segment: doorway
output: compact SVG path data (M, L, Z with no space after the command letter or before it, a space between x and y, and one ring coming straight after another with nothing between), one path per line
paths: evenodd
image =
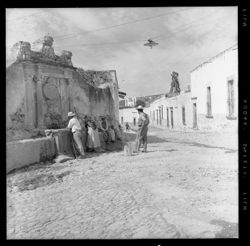
M185 108L183 105L182 110L182 121L183 125L186 125L185 110Z
M207 116L211 117L212 116L211 101L211 88L209 85L207 88Z
M228 83L228 116L231 117L233 116L234 112L234 93L233 84L233 80L229 80Z
M159 118L158 109L156 109L156 113L157 121L157 126L159 123Z
M136 123L136 118L134 116L133 120L133 124L135 127Z
M159 112L159 123L161 126L162 122L162 115L161 108L160 106L158 110Z
M173 116L174 118L173 113L173 108L170 108L171 120L171 126L173 129L174 125L174 119Z
M197 108L196 103L193 103L193 128L196 129L197 129Z
M167 127L169 127L169 109L167 107L167 113L166 111L167 117Z

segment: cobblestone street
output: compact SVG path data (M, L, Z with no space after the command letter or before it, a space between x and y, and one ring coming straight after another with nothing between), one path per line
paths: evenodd
M48 163L35 165L15 171L7 175L7 238L12 239L29 238L42 239L57 238L78 239L97 238L101 239L154 238L193 238L238 237L238 158L237 135L229 133L182 132L152 129L149 132L148 153L142 153L132 156L125 156L123 151L89 154L87 159L69 161L62 163Z

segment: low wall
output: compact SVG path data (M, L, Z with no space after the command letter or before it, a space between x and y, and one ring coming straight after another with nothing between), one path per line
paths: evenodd
M51 137L43 137L45 138L29 139L22 140L10 142L7 143L7 162L6 171L8 172L14 169L22 167L31 164L37 163L39 162L53 159L56 155L57 151L56 150L55 139Z
M207 118L206 115L202 114L198 114L198 129L201 130L207 131L212 130L221 130L225 131L236 130L238 129L238 119L236 118L233 120L227 119L227 117L225 115L221 114L215 114L214 113L213 118Z
M32 164L37 163L48 160L52 160L54 158L58 155L64 155L73 156L72 151L70 131L63 129L58 129L54 130L47 129L49 130L45 130L46 137L34 139L28 139L15 141L7 143L7 173L12 170ZM99 135L102 148L106 149L107 146L103 138L103 134L99 131ZM82 140L84 148L86 148L86 137L87 137L85 132L83 132L83 138Z
M55 139L57 154L61 154L72 155L71 137L71 133L69 130L65 129L53 129L49 130L49 129L44 131L47 136L49 135L53 136ZM86 131L82 131L82 142L85 152L86 150L87 137L87 133ZM99 136L101 145L104 149L106 145L104 140L103 137L103 133L99 132Z

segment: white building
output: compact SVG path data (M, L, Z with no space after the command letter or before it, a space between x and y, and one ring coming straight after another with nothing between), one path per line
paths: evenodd
M191 96L190 92L181 92L180 95L175 96L173 97L167 98L164 96L150 104L150 108L149 111L151 121L151 125L162 128L185 128L190 127L192 119L191 119L190 115L192 114L191 109Z
M150 125L161 128L180 129L198 129L202 130L225 129L232 127L237 130L238 106L238 46L234 44L234 46L220 53L214 57L203 63L191 71L191 81L190 90L185 91L181 91L179 95L168 97L162 96L149 104L151 105L144 110L150 117ZM134 108L119 109L119 119L122 124L128 122L134 125L137 123L138 115L137 110Z
M234 46L220 53L197 67L191 71L191 92L182 92L178 95L173 97L164 97L164 96L150 104L150 110L151 125L163 128L174 128L178 129L183 128L189 128L205 130L232 127L237 130L238 104L238 52L237 45Z
M125 107L134 107L136 104L136 97L135 96L131 97L129 97L125 96L124 100L125 98Z
M237 125L238 109L238 46L236 44L200 65L191 71L191 96L193 111L193 128L197 127L200 129L208 129L216 127L234 126Z
M134 126L137 124L139 116L138 112L136 108L121 108L123 109L119 109L119 123L123 125L127 122L131 125ZM144 112L148 114L149 114L149 108L144 108Z

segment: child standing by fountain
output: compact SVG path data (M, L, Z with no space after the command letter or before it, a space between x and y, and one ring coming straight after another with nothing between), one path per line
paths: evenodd
M97 150L101 147L99 135L98 130L95 123L92 121L88 121L88 135L87 146L89 151L93 151Z

